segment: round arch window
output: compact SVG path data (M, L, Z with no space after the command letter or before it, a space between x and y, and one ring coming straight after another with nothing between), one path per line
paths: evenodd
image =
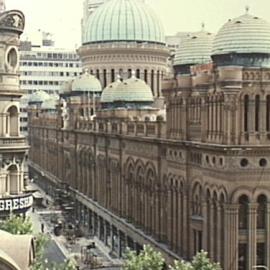
M259 160L259 163L260 167L266 167L267 165L267 160L264 158L263 158Z
M248 165L248 160L244 158L245 159L241 159L240 163L241 167L247 167Z
M9 65L13 68L17 68L16 67L18 63L18 56L17 51L13 48L11 48L8 53L7 57L7 61Z

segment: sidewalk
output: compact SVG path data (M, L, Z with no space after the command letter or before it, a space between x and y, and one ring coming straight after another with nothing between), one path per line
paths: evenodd
M33 223L33 229L35 234L40 233L41 231L41 224L44 223L44 233L48 233L52 241L56 244L58 248L66 259L75 258L78 262L82 270L83 269L87 269L85 264L82 261L82 248L86 248L91 242L95 242L96 248L90 250L91 256L93 255L102 266L102 268L107 269L115 269L113 270L121 269L120 265L122 265L122 260L109 257L110 249L106 246L96 237L86 237L76 238L75 242L71 243L65 236L55 236L54 232L54 228L55 224L52 222L52 218L56 216L57 217L62 218L61 211L55 210L52 206L44 209L39 208L35 209L35 212L29 212L28 216L30 217ZM53 203L53 199L49 196L34 183L31 183L31 188L35 189L40 191L42 195L52 203ZM52 255L52 252L48 252Z

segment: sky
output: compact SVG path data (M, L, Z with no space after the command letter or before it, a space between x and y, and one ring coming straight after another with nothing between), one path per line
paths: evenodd
M202 22L204 22L207 31L216 33L221 26L229 19L239 16L245 13L245 7L249 6L251 14L264 18L270 22L270 0L146 0L147 3L152 6L163 23L166 35L172 35L178 32L187 31L200 31ZM65 48L72 48L80 46L81 38L81 32L80 23L82 15L82 4L83 0L6 0L7 9L18 9L24 12L26 20L25 36L31 37L31 34L39 29L43 31L52 33L58 47Z

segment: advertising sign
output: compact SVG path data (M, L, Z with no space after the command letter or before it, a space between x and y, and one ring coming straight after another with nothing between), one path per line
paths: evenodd
M21 195L23 196L4 198L0 198L0 213L5 212L9 212L13 211L18 212L23 212L25 211L32 206L33 202L33 199L32 194L29 194L25 195Z

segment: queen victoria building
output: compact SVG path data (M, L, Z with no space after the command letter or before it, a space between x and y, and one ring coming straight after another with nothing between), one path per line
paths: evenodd
M204 28L187 36L176 53L173 64L173 74L168 74L167 60L169 53L165 44L162 25L154 13L142 0L110 0L95 10L88 19L83 30L83 43L78 51L86 72L64 86L59 103L54 113L43 110L38 106L30 111L30 168L32 176L53 196L58 197L61 192L69 195L69 202L73 202L73 218L89 233L98 237L118 256L122 256L127 246L138 251L146 244L150 244L157 250L162 252L168 262L181 258L189 259L202 249L207 250L212 259L221 263L225 270L250 269L255 265L264 265L270 267L270 134L270 24L263 19L247 13L237 18L228 20L215 35L207 32Z

